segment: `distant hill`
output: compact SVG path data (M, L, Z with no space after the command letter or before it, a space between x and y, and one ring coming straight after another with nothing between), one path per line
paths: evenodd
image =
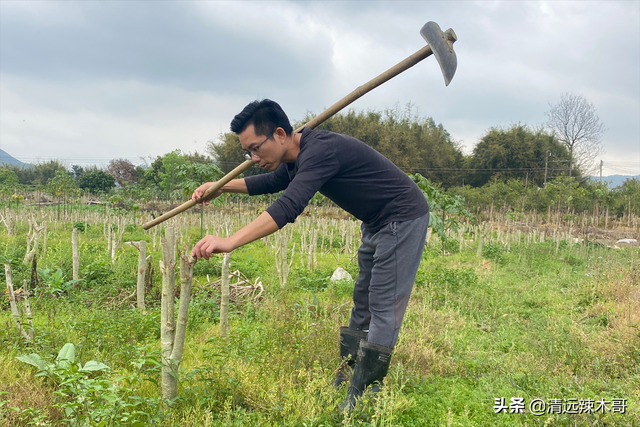
M625 180L631 178L635 178L640 179L640 175L631 176L623 175L611 175L609 176L603 176L602 179L603 182L607 182L609 188L614 188L622 185ZM600 176L590 176L591 179L596 182L600 181Z
M16 159L4 151L5 150L0 149L0 167L4 164L12 165L16 165L22 167L31 167L31 165L26 163L24 163Z

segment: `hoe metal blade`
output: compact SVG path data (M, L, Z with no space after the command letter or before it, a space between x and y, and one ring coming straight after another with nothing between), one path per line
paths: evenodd
M451 28L443 32L437 23L429 20L422 28L420 33L431 48L439 64L445 80L445 84L447 87L453 78L457 67L457 58L452 44L457 40L457 36Z

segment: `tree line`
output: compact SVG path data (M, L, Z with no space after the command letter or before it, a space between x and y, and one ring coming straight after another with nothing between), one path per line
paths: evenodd
M335 115L318 128L349 135L361 140L387 157L407 173L418 173L444 191L465 196L469 202L476 200L512 201L528 193L526 208L541 209L561 202L549 190L560 183L571 189L572 207L578 207L577 201L588 199L587 205L595 200L607 204L614 210L615 191L586 179L588 164L583 148L598 152L598 140L604 130L592 106L582 97L564 94L561 102L548 112L549 122L547 127L533 127L520 123L505 127L491 127L484 134L468 156L463 153L461 146L442 125L427 117L419 116L412 105L381 110L360 111L352 110ZM106 167L73 165L69 168L57 159L27 168L8 164L0 168L0 193L6 198L16 194L17 190L40 189L57 198L73 197L83 191L93 194L109 194L115 197L142 201L158 198L185 199L202 182L216 180L245 160L236 134L222 133L216 140L208 142L204 154L183 152L178 150L150 159L143 165L135 165L127 159L112 159ZM634 209L640 210L638 204L637 180L629 180L619 191L622 198L634 196ZM312 113L293 125L298 126L313 118ZM251 168L244 176L263 172L258 168ZM581 121L580 114L588 116L581 127L576 124ZM596 125L589 133L584 128L590 125ZM592 196L577 197L578 191Z

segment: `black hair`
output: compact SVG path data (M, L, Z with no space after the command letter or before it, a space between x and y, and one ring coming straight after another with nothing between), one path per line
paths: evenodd
M238 134L245 130L250 123L254 125L256 135L272 136L277 127L282 127L288 136L292 133L293 129L286 114L277 102L267 99L260 101L254 101L249 104L238 114L233 119L230 126L231 131Z

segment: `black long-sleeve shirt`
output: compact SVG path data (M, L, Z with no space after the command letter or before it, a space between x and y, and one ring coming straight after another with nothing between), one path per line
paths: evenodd
M281 164L274 172L245 178L245 182L250 195L275 193L286 189L285 193L266 209L280 228L295 220L303 211L314 194L318 191L333 201L343 209L362 221L367 230L375 233L383 226L393 221L403 221L415 219L429 213L429 207L421 191L411 179L388 159L364 143L352 137L323 130L314 130L304 127L300 143L300 151L295 162Z

